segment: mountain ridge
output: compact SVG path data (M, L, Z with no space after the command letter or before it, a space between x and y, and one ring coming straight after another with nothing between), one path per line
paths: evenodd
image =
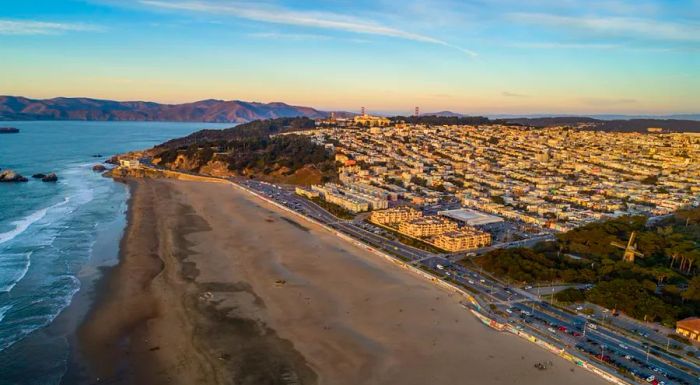
M75 120L98 121L167 121L229 123L243 123L261 119L271 119L283 117L297 117L320 118L327 117L329 113L309 107L295 106L280 102L265 103L236 100L227 100L207 99L189 103L175 104L166 104L144 101L119 101L81 97L72 98L62 97L47 99L34 99L18 96L0 96L0 121L19 120Z

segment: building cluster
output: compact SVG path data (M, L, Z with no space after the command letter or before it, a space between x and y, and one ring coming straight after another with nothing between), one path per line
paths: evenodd
M511 221L530 224L536 227L562 231L604 218L628 214L665 215L683 206L698 204L700 191L700 137L689 134L652 134L602 132L564 127L540 129L509 125L457 126L429 126L405 124L364 126L351 124L347 127L325 127L306 132L316 142L334 150L341 165L340 180L343 186L323 187L322 192L345 207L373 209L387 206L370 204L368 197L385 202L395 198L418 205L436 203L448 197L459 199L463 206ZM350 186L369 186L377 191L364 191Z
M370 222L393 229L406 236L424 241L446 251L456 252L479 248L490 245L491 241L491 235L474 227L468 226L459 227L457 222L442 216L423 216L422 212L409 207L396 207L390 209L372 212L370 216Z
M327 183L323 185L313 185L310 190L299 187L296 188L296 194L310 198L322 198L326 201L336 205L352 213L358 213L373 210L380 210L388 208L390 199L396 200L396 195L379 188L373 186L360 183L347 183L342 185L334 183Z

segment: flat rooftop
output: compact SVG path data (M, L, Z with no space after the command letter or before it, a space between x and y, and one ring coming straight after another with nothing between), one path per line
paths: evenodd
M464 223L471 226L479 226L503 222L504 220L500 217L493 215L470 209L458 209L454 210L450 210L437 212L439 215Z

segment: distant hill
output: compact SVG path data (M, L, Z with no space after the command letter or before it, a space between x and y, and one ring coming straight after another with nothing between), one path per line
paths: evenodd
M80 120L103 121L168 121L191 122L242 123L260 119L271 119L283 117L297 117L320 118L328 116L326 112L307 107L292 106L284 103L264 103L237 101L207 100L182 104L163 104L138 101L124 102L84 98L59 98L40 100L10 96L0 96L0 120Z
M463 117L467 116L467 115L450 111L439 111L441 112L424 113L420 115L423 116L428 116L447 117Z
M285 132L290 132L307 130L315 128L315 124L314 120L303 117L296 118L279 118L253 121L230 128L224 129L206 129L198 131L184 137L172 139L154 147L156 152L165 149L173 149L184 148L193 144L198 145L206 143L212 144L239 140L264 138L273 135Z
M648 128L661 128L667 132L700 132L700 121L690 120L664 119L636 119L614 120L604 120L587 117L542 117L540 118L510 118L502 119L510 123L520 124L526 126L543 127L558 126L562 125L577 126L583 124L587 125L588 129L604 131L627 132L646 132Z

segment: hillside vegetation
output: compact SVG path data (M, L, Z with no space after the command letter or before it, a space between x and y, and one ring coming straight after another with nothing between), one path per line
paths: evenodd
M670 326L677 319L700 314L700 277L697 266L700 262L700 208L679 210L672 217L649 226L645 216L627 216L599 223L593 223L560 235L556 242L540 243L532 249L519 248L495 250L477 259L477 263L492 273L521 283L594 283L595 288L580 293L564 292L560 298L564 301L582 299L610 308L616 308L635 318L662 321ZM637 234L638 250L645 255L632 263L622 261L623 251L610 244L614 242L625 243L634 230Z
M314 143L306 136L292 134L271 136L278 133L298 131L315 127L313 120L305 118L283 118L279 119L256 121L226 130L203 130L182 138L172 140L158 146L152 150L154 163L172 169L218 176L242 176L286 183L307 185L320 183L337 178L337 168L331 151Z

